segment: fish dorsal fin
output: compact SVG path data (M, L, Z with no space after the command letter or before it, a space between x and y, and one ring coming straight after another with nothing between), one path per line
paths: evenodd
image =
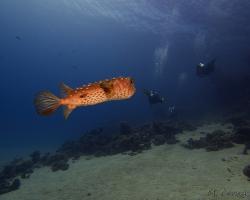
M64 94L68 95L74 90L65 84L63 83L60 84L61 93L64 95L66 95Z
M112 91L113 85L111 81L103 81L99 83L100 87L103 89L106 94L110 94Z
M65 120L66 119L67 119L70 114L74 109L76 107L66 106L65 105L63 112Z

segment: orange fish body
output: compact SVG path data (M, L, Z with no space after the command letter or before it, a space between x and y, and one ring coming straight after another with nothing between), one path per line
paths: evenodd
M52 113L60 106L65 106L64 113L66 119L69 115L76 107L94 105L108 101L115 100L122 100L127 99L133 96L136 90L133 79L129 77L120 77L101 81L89 84L85 86L79 88L73 89L63 84L61 86L62 91L66 94L64 98L59 98L47 91L39 93L35 99L35 106L38 113L42 115L48 115Z

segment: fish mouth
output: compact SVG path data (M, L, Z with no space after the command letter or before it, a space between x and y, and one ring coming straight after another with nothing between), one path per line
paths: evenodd
M133 85L130 96L131 97L136 93L136 89Z

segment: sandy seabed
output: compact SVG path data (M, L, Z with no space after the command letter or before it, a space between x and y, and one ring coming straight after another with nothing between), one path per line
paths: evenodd
M207 152L203 149L195 150L189 150L184 148L180 144L190 137L199 137L202 131L210 132L216 129L227 128L217 124L214 124L201 127L197 130L192 132L186 132L178 136L181 142L175 145L165 145L154 147L150 150L134 156L124 155L118 155L102 157L84 157L70 164L70 168L66 171L53 172L48 168L37 169L29 179L22 180L22 184L20 189L0 196L0 200L105 200L237 200L239 199L250 200L250 181L242 174L242 170L245 165L250 164L250 155L241 155L243 145L238 145L232 148L211 152Z

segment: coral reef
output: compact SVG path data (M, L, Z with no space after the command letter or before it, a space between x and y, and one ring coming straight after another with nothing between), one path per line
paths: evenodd
M1 179L0 177L0 194L2 194L16 190L20 187L21 184L19 179L15 179L12 181L8 181L4 179Z
M120 133L124 135L128 135L132 133L132 129L130 125L126 122L121 122L120 125Z
M237 116L231 117L225 120L225 123L229 123L233 124L233 129L232 133L228 133L221 130L215 131L212 133L207 133L207 135L197 140L191 139L193 138L188 139L187 143L183 145L185 147L191 149L195 149L204 148L208 151L215 151L220 150L225 148L229 148L234 146L234 143L239 144L245 144L244 148L242 152L245 155L247 155L250 148L250 116L247 115L249 114L244 113L242 114ZM250 165L246 165L243 170L243 174L249 178L250 181Z
M234 143L239 144L244 144L245 146L243 150L243 154L247 154L248 149L250 149L250 123L249 116L244 113L242 113L226 119L225 119L224 123L230 123L234 126L233 127L232 133L226 133L220 130L212 133L207 133L205 137L201 137L200 139L196 140L190 138L184 146L190 149L201 148L206 148L207 151L213 151L220 150L220 149L232 147Z
M15 159L10 164L6 165L0 173L0 194L1 194L15 190L19 188L21 184L19 179L15 179L18 177L25 178L29 178L35 169L46 166L51 168L53 172L60 170L67 170L69 166L68 162L70 159L75 160L84 155L104 156L121 153L125 153L132 156L145 150L150 149L152 145L174 144L178 142L175 136L185 130L193 130L196 128L184 121L156 121L137 127L132 127L126 122L122 122L120 125L120 130L116 133L105 133L102 128L94 129L85 133L77 140L65 142L54 154L47 153L43 155L38 151L34 151L30 156L30 159L25 160L21 159Z
M30 156L32 160L33 163L35 163L39 162L41 157L40 158L41 155L39 151L34 151Z
M127 123L123 121L120 125L120 129L119 133L109 134L103 133L101 129L96 129L86 133L77 141L70 141L63 144L61 148L59 148L57 152L59 152L70 157L77 155L77 157L84 155L92 155L99 156L108 155L126 152L132 151L133 152L140 152L144 150L150 149L152 144L159 145L166 143L171 144L175 144L177 141L175 137L176 134L184 130L177 127L181 124L183 128L184 127L191 127L186 125L186 123L174 123L170 121L165 122L155 122L138 127L133 128Z
M233 117L229 118L227 121L231 122L234 125L233 130L234 135L233 138L232 142L239 144L244 144L245 146L243 150L243 154L247 154L247 150L250 149L250 117L248 113L241 113L243 114Z
M225 148L229 148L234 146L232 142L233 135L230 133L225 132L221 130L217 130L213 132L208 134L204 137L199 138L201 139L195 140L191 138L186 142L188 143L183 145L183 146L190 149L195 149L204 148L208 151L215 151L220 150Z
M247 126L243 126L236 128L235 127L235 132L234 136L233 141L238 144L245 144L249 142L250 142L250 127L249 125Z

